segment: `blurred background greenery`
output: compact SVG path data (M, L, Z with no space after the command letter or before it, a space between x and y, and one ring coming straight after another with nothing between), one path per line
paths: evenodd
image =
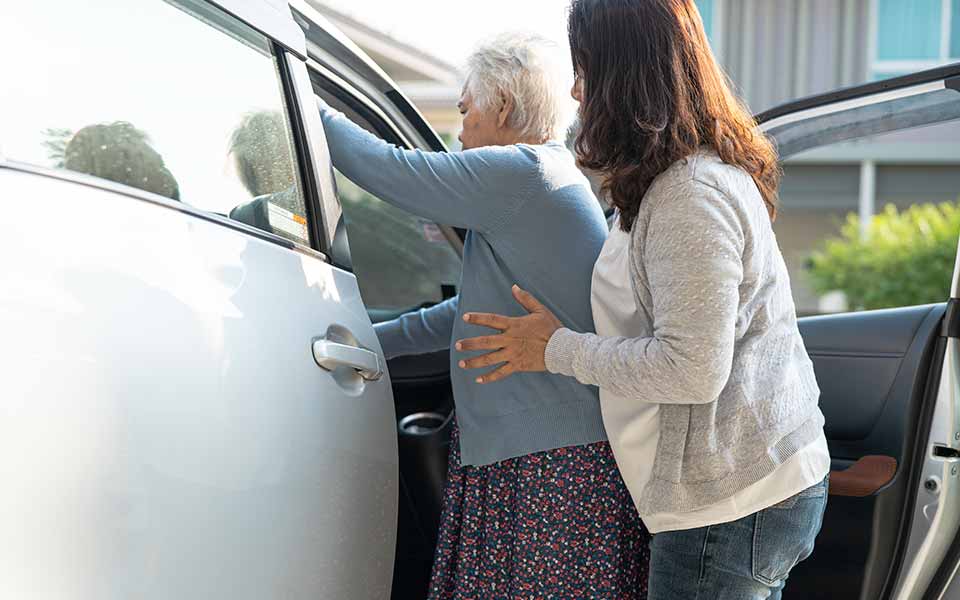
M948 297L960 232L960 207L955 203L930 204L926 203L899 210L893 205L887 205L883 211L873 217L863 232L857 214L849 214L838 237L828 239L810 257L807 274L812 285L819 294L842 291L851 310L877 309L900 306L942 302Z

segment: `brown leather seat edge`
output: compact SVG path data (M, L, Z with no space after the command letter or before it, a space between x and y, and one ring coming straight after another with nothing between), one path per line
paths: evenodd
M897 461L894 457L875 455L863 456L847 469L840 471L830 471L829 494L834 496L865 497L876 493L893 479L897 468Z

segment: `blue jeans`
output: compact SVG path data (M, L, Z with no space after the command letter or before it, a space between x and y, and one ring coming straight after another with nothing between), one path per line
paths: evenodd
M815 539L820 529L827 500L827 479L780 503L736 521L694 529L659 533L652 536L648 600L742 600L765 599L779 600L787 578L792 568L812 554Z

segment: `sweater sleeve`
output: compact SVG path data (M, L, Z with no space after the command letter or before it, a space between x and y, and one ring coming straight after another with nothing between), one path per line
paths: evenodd
M652 209L649 225L640 233L635 226L632 236L633 261L642 261L652 297L653 336L641 338L606 337L560 329L548 341L545 359L548 371L576 377L579 381L608 389L619 395L661 404L700 404L714 401L725 386L731 370L739 301L739 288L743 274L744 230L735 207L726 195L709 185L691 180L667 190Z
M385 201L411 213L442 223L486 233L506 221L535 188L539 174L539 161L535 151L527 146L492 146L460 152L428 152L399 148L371 134L319 99L318 103L333 164L348 178L364 189Z
M458 309L458 295L432 307L405 314L394 320L375 324L374 328L383 349L385 356L388 360L398 356L429 353L449 348Z

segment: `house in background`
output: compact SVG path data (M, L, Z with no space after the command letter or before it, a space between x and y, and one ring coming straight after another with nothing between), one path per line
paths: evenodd
M397 84L404 93L419 109L450 148L458 145L456 140L460 130L461 117L456 106L460 96L463 75L458 68L418 48L397 40L351 16L332 8L321 0L307 1L336 26L375 61Z
M960 61L960 0L697 0L716 55L750 107L757 113L789 100L878 79L883 79ZM889 202L901 208L920 202L956 202L960 193L960 124L949 123L875 138L865 142L835 145L810 151L786 160L781 191L782 211L775 228L789 268L799 313L809 314L843 307L825 305L809 288L803 266L809 253L825 238L836 235L847 214L854 211L867 219Z

